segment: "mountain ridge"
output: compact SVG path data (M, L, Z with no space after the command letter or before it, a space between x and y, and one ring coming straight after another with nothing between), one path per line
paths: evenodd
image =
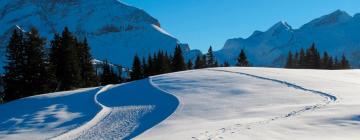
M13 29L18 27L26 31L33 27L37 28L41 36L49 40L53 39L54 33L61 33L64 27L68 27L77 37L82 38L87 37L94 58L101 60L108 60L113 63L122 65L126 67L130 67L132 63L134 55L138 54L141 58L161 50L172 53L177 44L181 44L179 40L162 29L159 21L144 11L135 7L123 3L117 0L49 0L33 0L29 1L25 0L2 0L0 3L0 26L3 30L0 33L0 43L3 44L0 49L1 61L5 62L5 47ZM188 48L182 48L190 53L195 53ZM0 66L2 69L3 62Z
M289 51L298 51L302 48L308 48L313 43L315 43L321 52L326 51L335 57L339 57L344 53L349 59L351 65L355 68L360 66L360 40L356 38L356 34L360 34L360 19L358 14L351 16L344 11L337 10L329 14L322 16L311 21L296 29L293 28L285 22L283 21L278 22L265 31L254 31L253 34L246 38L235 38L227 40L224 46L221 50L215 52L215 55L221 63L227 61L232 64L236 64L236 58L241 49L244 49L247 53L250 60L254 66L283 67L285 63L287 55Z

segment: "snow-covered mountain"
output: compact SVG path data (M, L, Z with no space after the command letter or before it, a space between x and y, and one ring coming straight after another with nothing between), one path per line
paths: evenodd
M332 13L313 20L298 29L294 29L285 22L279 22L266 31L264 32L256 31L249 37L245 39L243 38L236 38L227 40L223 48L215 53L220 62L224 62L226 60L233 64L234 64L237 57L241 49L245 49L252 64L256 66L261 66L282 67L285 63L288 51L294 51L309 47L311 43L315 42L320 51L328 51L331 55L340 57L343 53L348 57L353 67L360 67L360 39L358 36L360 33L360 13L353 16L351 16L346 12L339 10Z
M141 56L146 56L151 53L156 52L160 49L165 51L172 52L179 41L161 28L159 21L142 10L127 5L122 3L117 0L0 0L0 38L2 62L4 59L4 47L8 39L11 32L15 27L19 27L24 30L29 30L32 26L40 30L41 35L49 39L53 39L53 34L57 32L61 32L65 26L66 26L80 38L87 37L95 58L101 60L107 59L113 63L120 64L126 66L131 66L133 57L136 53ZM190 48L184 48L184 50L190 51ZM191 51L192 54L198 51Z

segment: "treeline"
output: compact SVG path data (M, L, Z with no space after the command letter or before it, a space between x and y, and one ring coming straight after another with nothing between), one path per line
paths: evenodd
M301 48L300 52L295 52L295 54L294 54L290 51L288 54L287 61L285 65L285 68L298 69L327 69L331 70L342 69L350 69L351 67L345 55L342 56L340 61L336 56L335 58L331 56L325 51L322 56L320 54L314 43L306 50L302 49Z
M78 88L90 87L107 84L108 83L117 83L122 81L121 76L115 76L112 69L106 61L103 65L103 74L98 76L94 69L92 62L92 57L90 52L90 48L87 42L86 38L82 40L78 40L66 27L61 34L55 34L53 40L49 41L50 46L49 50L45 48L46 40L39 35L37 29L33 28L28 32L24 32L20 30L16 29L13 32L6 49L6 63L4 67L5 73L3 77L4 96L3 99L6 102L21 98L50 92L59 91L70 90Z
M159 51L159 52L152 55L150 55L146 58L142 58L142 59L137 55L134 56L133 64L132 67L130 75L131 80L138 80L146 78L150 76L167 73L172 72L187 70L188 68L182 53L181 47L178 44L176 47L173 55L169 55L167 52Z
M170 55L166 52L160 51L152 55L150 55L146 58L141 58L137 55L135 55L130 76L132 80L137 80L146 78L150 76L186 70L198 69L216 67L227 67L231 65L227 62L223 62L225 63L219 65L213 53L212 47L210 47L205 55L198 55L195 60L195 62L188 60L186 63L181 48L178 44L175 49L174 54L170 54ZM242 49L237 60L237 66L245 67L250 66L249 62L247 59L245 52Z
M3 93L0 98L0 102L4 101L6 102L30 96L59 91L71 90L78 88L92 87L102 85L113 84L146 78L150 76L155 75L186 70L214 67L223 66L231 66L228 62L219 65L213 53L212 47L210 47L207 54L197 56L195 61L185 61L181 47L177 45L173 54L169 54L165 52L160 51L145 58L140 59L137 55L134 58L133 65L130 71L130 76L123 76L123 67L117 65L111 64L107 61L102 62L98 72L98 65L94 68L89 45L86 38L80 40L75 36L65 27L61 34L54 34L53 39L48 42L46 39L41 37L37 29L33 28L28 32L26 32L16 29L13 31L6 49L6 62L4 68L5 72L1 79L3 89ZM243 49L239 55L237 66L250 66ZM50 48L45 48L48 43Z

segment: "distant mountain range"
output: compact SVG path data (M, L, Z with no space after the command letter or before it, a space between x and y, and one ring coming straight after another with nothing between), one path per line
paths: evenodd
M181 43L177 39L169 34L161 28L159 21L142 10L127 5L122 3L117 0L0 0L0 41L1 47L0 52L2 64L0 62L1 70L3 65L5 47L11 33L14 28L20 28L26 31L33 27L39 29L41 35L48 39L52 39L54 34L62 31L66 26L80 38L87 37L92 50L92 54L96 59L101 60L108 59L111 63L120 64L129 67L132 63L133 57L136 53L142 57L162 50L172 53L176 45ZM201 51L190 51L188 44L181 44L182 47L187 57L191 58L197 55Z
M317 46L317 47L321 52L326 51L330 53L331 55L339 57L343 54L347 56L350 62L353 67L360 67L360 13L352 16L344 11L339 10L321 17L317 18L302 26L298 29L294 29L285 22L278 22L265 32L260 31L256 31L249 37L245 39L243 38L236 38L227 40L223 48L215 53L215 55L220 62L227 61L234 65L241 49L245 50L253 66L283 67L285 63L288 52L299 50L302 48L307 48L314 42Z
M60 33L66 26L80 38L87 37L94 57L99 60L108 60L112 63L130 67L132 63L133 55L138 54L141 58L161 50L172 53L177 43L183 47L184 54L187 59L193 59L198 55L202 53L198 50L191 50L188 44L182 44L174 37L162 29L158 20L152 17L144 11L139 9L122 3L117 0L28 0L0 0L0 72L5 61L5 47L11 33L14 28L20 28L26 31L33 27L39 29L41 35L49 39L53 38L54 33ZM327 51L334 56L338 56L345 54L349 59L351 64L356 67L360 67L360 13L352 16L341 10L338 10L332 13L313 20L298 29L294 29L285 22L279 22L266 31L256 31L249 37L245 39L241 38L229 39L221 50L215 52L215 55L220 63L227 61L234 65L241 49L245 50L253 66L259 66L282 67L285 62L288 51L295 51L300 49L309 47L311 43L315 42L320 51Z

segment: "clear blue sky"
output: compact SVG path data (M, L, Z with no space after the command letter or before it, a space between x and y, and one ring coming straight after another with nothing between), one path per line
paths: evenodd
M328 14L338 9L344 10L350 14L360 13L360 0L119 0L144 10L151 15L159 20L163 28L171 34L178 38L182 43L189 43L191 48L206 51L209 46L213 46L215 50L221 49L227 39L241 37L245 38L252 34L253 31L258 30L262 31L266 30L278 21L287 21L293 28L297 28L313 19L323 15Z

